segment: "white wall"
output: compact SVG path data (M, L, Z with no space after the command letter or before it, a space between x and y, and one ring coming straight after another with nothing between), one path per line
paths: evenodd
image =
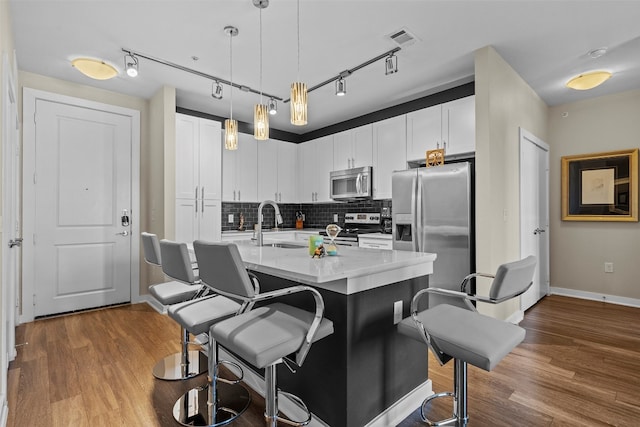
M519 213L519 127L526 129L542 140L547 141L548 107L514 70L500 56L492 46L477 50L475 56L476 128L476 271L494 273L500 264L520 259ZM496 306L479 305L480 311L504 320L519 310L519 301L515 299ZM489 281L478 283L478 293L487 294Z
M561 156L621 150L640 147L640 91L631 91L553 107L549 109L549 142L551 146L550 195L550 218L551 286L604 295L612 295L640 300L640 223L586 222L561 221ZM614 262L614 273L604 273L604 261Z

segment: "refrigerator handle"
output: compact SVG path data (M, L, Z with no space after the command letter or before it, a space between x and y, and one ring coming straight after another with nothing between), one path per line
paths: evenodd
M411 199L412 221L411 225L412 239L412 249L415 253L419 251L417 227L418 219L418 215L417 208L418 204L417 195L419 177L415 174L412 180Z
M415 229L417 251L421 252L425 249L422 241L423 233L424 222L422 208L423 204L422 199L422 180L419 172L416 179L417 183L416 204L416 231Z
M356 193L359 194L361 193L361 184L362 174L360 173L359 172L356 178Z

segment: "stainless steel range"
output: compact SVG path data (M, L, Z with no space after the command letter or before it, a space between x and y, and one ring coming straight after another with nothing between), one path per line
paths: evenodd
M377 233L381 232L380 224L381 218L380 213L346 213L345 216L344 226L334 241L337 245L348 246L358 246L358 234ZM328 235L324 230L319 233L324 236ZM325 243L329 243L329 239L325 236Z

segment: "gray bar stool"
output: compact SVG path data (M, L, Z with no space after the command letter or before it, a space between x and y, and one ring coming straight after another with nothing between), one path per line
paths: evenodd
M209 333L210 361L213 371L210 375L212 382L211 387L213 391L210 402L215 405L217 365L213 363L216 345L222 346L258 369L265 368L265 418L267 427L276 427L279 420L288 425L307 425L311 419L311 413L300 399L292 395L288 395L304 408L308 415L307 420L299 422L281 418L278 414L278 396L276 370L277 364L284 363L290 370L302 366L310 348L313 343L333 333L333 322L323 317L324 303L319 292L311 287L300 285L269 292L257 294L248 279L236 280L237 276L245 276L243 263L236 245L231 243L213 243L195 240L194 247L203 281L220 294L242 301L241 314L212 325ZM310 292L315 300L315 312L313 313L281 303L273 303L255 308L253 304L300 292Z
M198 351L192 351L186 356L181 352L169 355L157 362L153 369L153 374L156 378L166 380L179 380L186 379L204 372L205 362L199 364L201 357ZM149 294L163 306L167 306L193 299L199 296L202 290L201 286L185 283L178 281L170 281L149 286ZM159 242L157 235L145 232L141 232L141 236L143 245L143 250L145 261L151 265L161 267L162 261ZM199 361L190 365L190 369L185 372L184 365L184 359L189 360ZM184 342L184 331L181 331L181 342Z
M220 391L217 396L217 405L207 405L211 392L210 379L205 386L196 387L185 394L174 404L173 411L174 419L181 424L187 426L216 426L229 423L246 410L250 402L250 397L246 388L239 384L242 379L242 369L233 363L239 372L239 379L233 380L218 379ZM211 295L198 299L176 304L169 307L168 315L180 325L186 333L187 343L189 333L194 335L207 334L211 325L235 315L240 311L242 305L231 299L221 295ZM179 280L192 281L195 277L189 266L190 262L188 249L186 244L161 239L160 243L162 258L171 262L163 262L163 268L166 274ZM206 371L211 372L217 369L216 347L207 346L209 356Z
M438 361L442 365L454 358L454 391L434 394L425 399L421 406L421 417L429 425L436 426L445 425L466 426L469 419L467 409L467 363L471 364L490 372L504 357L525 338L525 330L518 326L478 313L471 301L479 301L487 303L496 304L521 295L531 286L537 258L530 256L525 259L501 265L494 276L480 273L475 273L468 276L462 281L461 292L436 288L423 289L414 296L411 307L411 317L406 318L398 324L398 331L411 338L426 343ZM453 397L453 417L440 421L430 421L425 414L425 408L431 400L443 397ZM429 293L461 298L468 309L446 304L441 304L423 311L418 311L421 297ZM494 279L488 297L467 294L467 285L473 277L489 277Z

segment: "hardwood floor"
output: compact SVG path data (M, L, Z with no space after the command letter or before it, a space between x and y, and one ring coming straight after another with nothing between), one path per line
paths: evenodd
M17 359L9 366L9 427L92 426L177 426L171 415L172 404L183 392L201 383L202 377L182 382L167 382L154 379L150 371L156 361L165 355L179 350L179 328L172 320L157 313L145 304L136 304L36 321L18 326L16 341L27 345L19 347ZM640 419L640 309L554 296L546 298L527 312L521 325L527 329L527 338L490 373L469 366L469 402L470 426L639 426ZM452 381L451 363L441 367L431 358L428 372L436 391L450 390ZM263 399L254 393L251 407L233 426L262 426ZM416 411L398 426L404 427L423 426ZM445 405L437 404L433 412L434 418L448 416L449 402Z

